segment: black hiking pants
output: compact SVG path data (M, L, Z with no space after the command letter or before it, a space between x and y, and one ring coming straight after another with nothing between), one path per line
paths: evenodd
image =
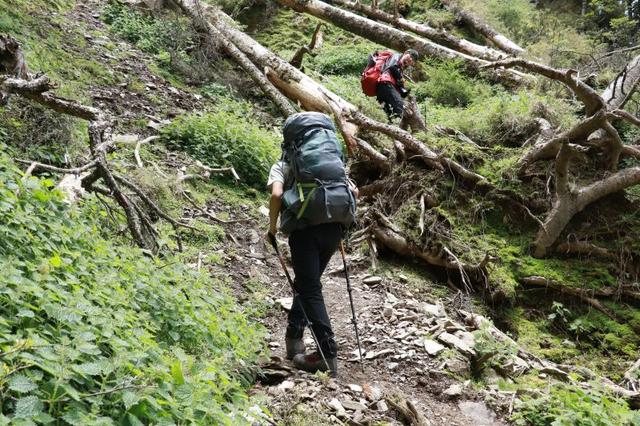
M292 232L288 240L291 251L291 255L295 277L295 285L298 295L294 300L288 317L287 338L302 338L306 324L305 318L300 306L300 301L326 358L336 357L337 347L322 293L322 286L320 278L332 256L335 252L342 237L342 226L337 223L329 223L309 227Z
M376 88L376 97L378 102L382 104L384 110L390 122L395 118L402 118L404 110L404 102L399 92L391 83L386 82L384 83L379 83Z

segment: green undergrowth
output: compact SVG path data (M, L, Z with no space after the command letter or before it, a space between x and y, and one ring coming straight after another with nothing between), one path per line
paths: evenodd
M0 33L6 33L14 37L21 43L27 64L33 72L45 73L59 85L57 93L64 96L83 101L89 101L88 89L96 85L106 85L115 83L118 77L92 58L87 52L91 50L89 43L85 37L84 23L76 23L77 27L70 30L65 14L69 13L75 2L68 0L11 1L0 0Z
M266 184L270 166L279 156L280 137L275 131L259 126L251 111L251 105L228 98L211 112L187 114L178 118L162 130L162 138L167 145L184 150L191 155L213 167L233 166L241 178L241 182L257 189L262 189ZM230 177L224 177L228 182Z
M252 380L251 367L263 345L262 328L249 320L226 289L227 285L187 266L176 256L167 254L160 258L147 257L138 249L113 243L97 235L98 218L102 212L89 198L83 207L68 207L50 180L31 177L24 180L3 152L0 156L0 231L4 236L0 244L0 265L4 273L0 285L0 345L3 355L0 359L0 423L21 425L44 424L60 421L66 424L236 424L251 423L243 416L250 404L244 389Z
M607 392L597 383L593 383L589 390L576 385L562 384L551 385L545 390L545 394L534 396L525 396L515 404L515 413L511 419L517 426L565 426L582 425L605 426L632 426L640 423L640 414L636 411L631 410L625 401Z

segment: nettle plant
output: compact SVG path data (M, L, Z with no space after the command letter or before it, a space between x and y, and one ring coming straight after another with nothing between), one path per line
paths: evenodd
M188 268L168 255L161 259L146 257L138 248L118 246L98 236L95 222L83 207L68 207L50 180L31 177L24 180L0 147L0 365L0 424L30 425L51 423L81 425L136 424L241 424L249 422L244 413L248 400L244 389L251 379L250 367L261 349L262 329L249 321L226 291L204 274Z

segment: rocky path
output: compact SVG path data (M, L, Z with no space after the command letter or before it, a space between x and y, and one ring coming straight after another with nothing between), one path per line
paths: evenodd
M323 278L324 294L340 350L339 357L339 378L323 379L294 369L284 358L284 331L286 327L286 311L291 305L290 291L275 255L265 248L256 230L249 230L243 239L243 247L239 249L234 269L240 267L248 277L268 284L271 288L270 297L274 306L265 322L271 332L269 344L272 350L276 379L269 385L258 385L257 390L264 390L269 396L269 406L276 420L285 424L299 424L300 415L311 423L332 424L374 424L381 421L399 425L405 420L387 399L412 401L430 425L505 425L482 401L482 395L475 391L470 382L455 379L469 375L469 357L473 350L473 336L461 323L449 318L444 302L434 299L427 300L409 291L402 273L392 273L392 278L370 275L367 271L368 264L361 258L348 256L352 266L351 281L365 361L360 365L340 253L335 254ZM306 341L308 350L312 350L313 342L307 330ZM281 240L281 246L286 246L286 240Z

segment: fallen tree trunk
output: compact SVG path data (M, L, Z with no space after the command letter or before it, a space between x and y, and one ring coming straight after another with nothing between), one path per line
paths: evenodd
M589 388L590 384L578 381L572 373L578 374L584 381L594 381L600 384L606 389L615 395L626 400L632 409L640 409L640 392L627 389L615 383L606 377L598 376L590 370L584 367L576 367L559 364L538 357L519 346L514 340L498 329L486 318L483 316L460 310L457 312L464 318L464 322L471 328L485 332L492 336L496 341L516 349L517 357L527 362L527 370L536 370L540 373L548 374L566 382L566 381Z
M333 0L333 4L338 4L356 12L363 14L372 19L384 22L404 30L409 31L426 38L434 42L463 53L486 60L495 60L504 59L507 55L506 53L459 38L451 34L446 31L433 28L427 25L408 20L401 17L396 18L395 16L380 9L375 9L358 1L344 0Z
M285 117L295 113L296 109L291 105L287 98L282 95L255 65L232 43L215 27L203 19L201 10L198 2L193 2L176 0L175 2L185 14L191 18L194 23L197 30L209 35L212 42L232 58L259 86L263 91L274 103L278 107Z
M457 59L462 61L471 73L478 74L483 65L488 65L487 61L453 50L430 41L394 28L388 25L376 22L348 11L343 10L318 0L276 0L281 4L289 7L296 11L309 14L353 33L390 48L402 51L412 47L423 57L431 57L443 60ZM498 81L511 85L522 83L525 75L516 71L495 69L495 72L490 73L492 77Z
M508 53L517 55L525 51L524 49L517 44L498 32L481 19L468 11L465 10L452 0L440 0L449 10L453 12L461 23L473 31L479 34L499 48Z

